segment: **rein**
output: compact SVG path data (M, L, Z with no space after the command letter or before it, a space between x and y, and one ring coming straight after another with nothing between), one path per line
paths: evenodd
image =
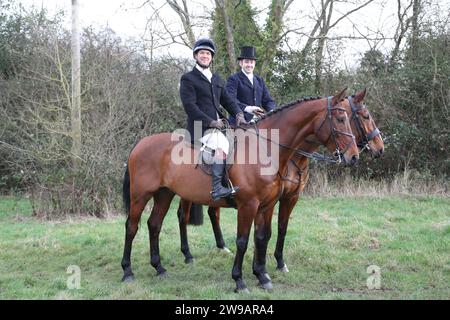
M317 152L309 153L300 149L296 150L295 155L302 156L319 161L323 161L328 163L339 164L342 162L341 158L339 154L334 154L333 157L328 157L330 156L323 155Z

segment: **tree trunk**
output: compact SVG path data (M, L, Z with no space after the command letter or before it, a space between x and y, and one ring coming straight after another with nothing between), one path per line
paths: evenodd
M315 65L315 72L314 85L315 93L319 95L322 93L321 82L322 84L322 79L321 74L322 74L323 52L325 44L325 36L322 35L318 42L318 46L315 53L315 62L314 67Z
M322 79L321 74L322 76L323 62L323 52L325 47L326 37L328 33L330 26L331 17L333 10L333 1L329 1L325 2L322 0L322 14L321 12L322 23L320 27L320 32L317 49L315 53L315 76L314 87L317 94L322 94ZM328 13L326 12L328 8Z
M410 53L410 57L412 61L416 61L417 59L417 44L419 36L420 31L419 28L419 16L421 12L421 1L419 0L414 0L413 3L413 12L411 20L411 24L412 30L411 38Z
M269 71L270 63L273 61L276 53L276 49L281 41L281 36L283 25L283 18L286 11L291 4L293 0L272 0L271 9L267 30L270 34L266 44L265 45L266 50L263 55L261 70L260 75L265 79Z
M72 145L71 149L72 159L72 164L75 171L78 168L81 157L81 124L80 77L80 39L78 1L76 0L72 0L72 77L72 91L71 114L71 127Z
M216 4L222 17L225 26L226 36L226 43L227 43L226 47L229 60L229 73L232 74L236 72L237 68L237 63L236 59L234 43L233 30L232 24L228 8L233 4L229 0L215 0Z
M325 14L326 14L326 10L321 10L321 14L309 35L309 37L306 43L301 52L301 57L304 58L308 55L315 40L316 40L315 35L321 24ZM332 0L326 0L325 4L322 6L326 8Z

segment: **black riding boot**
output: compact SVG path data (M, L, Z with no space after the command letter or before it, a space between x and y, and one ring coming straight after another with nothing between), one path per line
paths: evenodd
M239 187L234 187L234 190L230 188L226 188L222 186L222 178L224 173L225 165L224 163L216 163L212 164L212 188L211 195L214 201L216 201L220 199L221 198L225 198L231 195L233 195L238 191Z

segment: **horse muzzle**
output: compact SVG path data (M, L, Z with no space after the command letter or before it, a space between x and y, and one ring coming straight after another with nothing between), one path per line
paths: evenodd
M345 155L341 155L341 157L343 160L343 165L347 167L355 165L358 161L359 159L359 155L354 155L348 156L344 154Z
M384 148L381 148L377 150L371 150L372 156L374 159L379 158L384 154Z

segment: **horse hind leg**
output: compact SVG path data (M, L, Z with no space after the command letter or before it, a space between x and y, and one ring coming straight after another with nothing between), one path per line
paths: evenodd
M185 258L185 263L193 263L193 257L190 251L187 235L187 223L189 219L190 210L192 205L192 202L185 200L181 199L177 213L179 222L180 236L181 246L181 250Z
M290 216L298 200L298 196L295 196L287 199L281 199L279 204L278 225L278 232L275 252L274 253L277 263L277 270L284 272L290 272L284 260L283 252L287 230Z
M157 191L154 195L154 206L151 213L150 217L147 222L149 230L150 250L150 262L152 266L156 269L158 276L162 276L166 274L166 269L162 267L159 250L159 236L163 221L165 216L167 212L170 207L171 202L175 194L168 189L162 188Z
M209 207L208 210L208 214L210 219L214 234L217 248L224 251L228 253L232 252L227 248L225 244L220 226L220 208L218 207Z
M147 203L151 199L152 194L148 194L145 196L140 198L136 201L131 201L130 206L130 211L127 218L125 225L125 241L123 257L121 263L122 268L124 272L123 276L122 281L127 282L134 280L134 275L132 271L131 264L131 258L132 244L136 234L138 230L138 225L143 211Z

